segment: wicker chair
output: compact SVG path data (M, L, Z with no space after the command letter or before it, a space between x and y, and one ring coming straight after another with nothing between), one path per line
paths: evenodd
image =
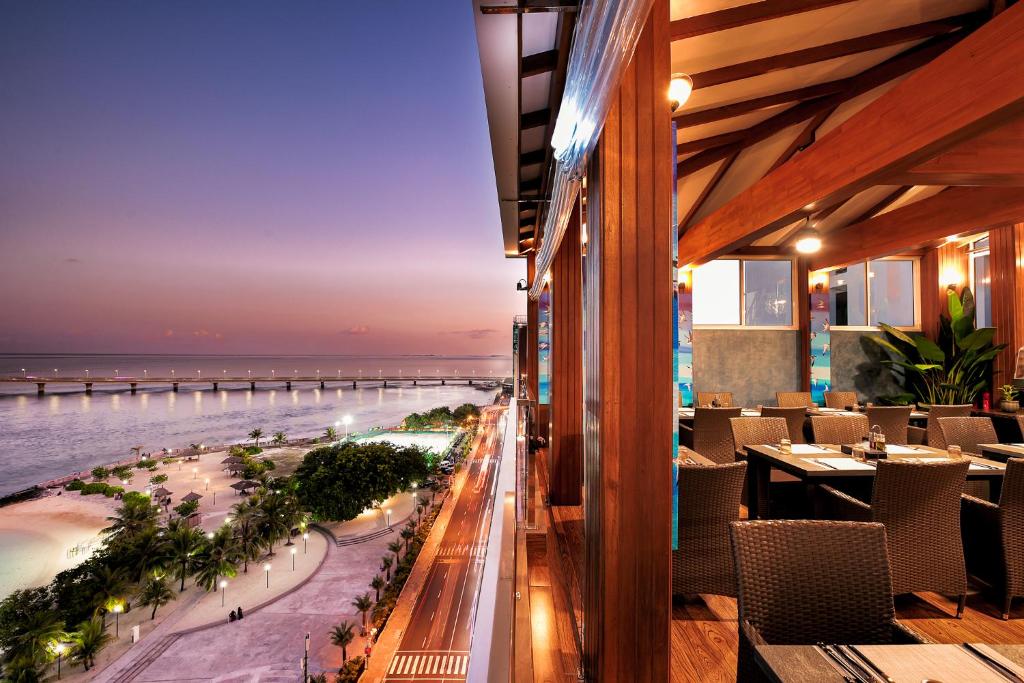
M732 435L734 450L745 454L746 445L777 444L783 439L790 437L786 419L778 417L734 417L729 420Z
M681 424L681 434L684 445L691 446L694 451L718 463L730 463L735 461L735 451L729 419L741 415L742 408L709 408L699 407L694 409L693 428Z
M963 459L927 463L886 460L877 461L870 506L827 485L818 486L826 501L837 517L848 520L881 522L885 525L892 572L893 589L895 594L929 591L960 597L956 614L961 619L965 604L967 584L960 524L960 501L970 461Z
M696 394L695 407L712 407L717 400L718 405L714 407L734 407L733 395L732 392L698 392Z
M907 406L877 406L869 405L866 409L866 417L870 426L877 425L885 436L887 444L904 445L908 444L908 434L909 422L913 407Z
M947 445L938 422L938 418L949 417L969 417L974 406L965 404L963 405L933 405L929 408L927 422L927 445L936 448L945 449Z
M806 408L802 406L792 407L782 407L762 406L760 413L762 417L781 417L786 419L790 440L794 443L805 443L804 428L806 421Z
M957 445L966 453L977 455L981 454L980 444L986 443L991 444L999 442L991 417L940 417L937 421L947 448L950 445Z
M766 644L812 645L819 642L869 644L920 643L922 639L896 621L886 544L886 533L882 524L796 520L733 522L730 530L737 574L739 637L737 680L742 683L767 680L754 659L754 646Z
M744 461L718 465L680 465L678 479L678 550L672 551L672 569L673 595L710 594L736 597L736 581L734 563L730 545L728 524L739 519L739 506L747 465Z
M861 442L863 437L867 435L870 430L868 419L865 415L845 415L815 416L811 418L812 430L815 442L829 444L851 444Z
M776 392L777 403L779 407L816 407L812 399L810 392L781 392Z
M1024 439L1024 415L1019 414L1016 418L1018 424L1019 430L1022 436L1022 439Z
M834 408L843 409L858 405L858 401L856 392L850 391L828 391L824 393L825 406L829 408Z
M966 495L962 497L961 517L964 548L968 571L992 586L1004 589L1003 620L1009 619L1011 603L1014 597L1024 596L1024 459L1009 459L1007 465L1000 500L998 505Z

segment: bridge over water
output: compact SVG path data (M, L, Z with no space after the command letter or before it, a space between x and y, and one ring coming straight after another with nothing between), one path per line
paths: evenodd
M170 386L176 393L181 385L209 387L214 391L219 390L220 385L249 385L249 391L255 391L259 387L278 387L282 385L289 391L293 385L313 384L324 390L329 386L350 385L353 389L361 385L381 385L385 387L400 385L417 385L461 383L472 385L499 385L504 378L492 376L455 374L410 375L359 375L355 376L303 375L230 376L225 374L209 377L200 375L159 377L146 375L142 377L121 375L112 377L78 376L38 376L28 375L0 377L0 383L13 384L36 384L38 395L44 395L47 384L82 384L87 394L91 393L94 385L115 385L124 387L134 395L139 386Z

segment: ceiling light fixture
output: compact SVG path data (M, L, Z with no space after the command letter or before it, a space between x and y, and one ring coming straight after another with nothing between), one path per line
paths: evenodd
M687 101L691 94L693 89L693 82L691 77L684 73L674 73L671 78L668 91L668 95L670 103L671 111L674 112L682 106Z
M820 234L816 229L810 228L804 228L797 233L795 245L796 251L803 254L809 254L818 252L821 248L822 242Z

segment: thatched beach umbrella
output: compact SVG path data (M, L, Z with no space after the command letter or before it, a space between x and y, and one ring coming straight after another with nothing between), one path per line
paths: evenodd
M197 501L204 497L200 494L193 492L191 492L183 497L182 499L184 502L188 502Z
M247 467L243 464L240 463L236 464L228 465L227 470L232 474L236 474L244 472Z
M240 492L240 493L252 488L259 486L258 482L256 482L249 480L242 480L231 485L231 488L233 488Z
M229 465L230 464L236 464L244 462L243 458L236 456L229 456L221 461L221 464Z
M163 498L172 494L171 491L163 487L160 487L152 491L152 496L158 498Z

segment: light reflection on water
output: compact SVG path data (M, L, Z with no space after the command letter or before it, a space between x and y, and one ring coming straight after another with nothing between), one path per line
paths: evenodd
M0 397L0 455L3 475L0 479L0 496L45 480L131 456L130 447L142 443L146 451L155 452L164 447L182 447L194 442L216 444L241 440L256 426L269 434L280 430L292 437L318 435L343 415L352 414L354 432L378 425L394 425L410 412L424 410L440 405L455 406L463 402L490 403L495 392L459 385L322 390L304 386L285 393L288 400L281 400L277 390L238 388L220 389L215 396L211 391L192 391L192 401L167 389L139 389L135 396L124 390L94 389L93 394L27 395Z

